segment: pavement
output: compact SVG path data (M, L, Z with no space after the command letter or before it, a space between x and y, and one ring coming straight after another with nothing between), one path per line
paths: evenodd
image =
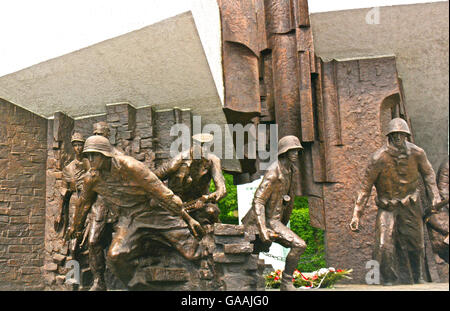
M424 283L426 284L404 285L398 285L388 286L376 285L354 284L336 284L335 288L329 289L297 289L300 291L449 291L449 283Z

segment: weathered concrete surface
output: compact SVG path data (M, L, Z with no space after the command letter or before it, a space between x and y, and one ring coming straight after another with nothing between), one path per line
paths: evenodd
M55 111L63 111L73 118L94 114L105 113L105 104L128 101L138 108L147 105L156 105L158 109L178 107L195 107L194 113L201 115L210 122L223 124L225 119L221 113L222 105L197 30L192 14L188 12L163 21L112 39L104 41L80 50L33 66L0 78L0 93L2 97L35 113L49 118Z
M448 1L432 3L385 7L380 7L380 25L370 25L366 23L366 16L370 9L361 9L311 14L311 26L313 30L315 49L318 56L326 58L362 58L378 55L395 55L399 75L403 81L407 108L415 135L416 144L424 148L435 170L448 154L449 86L449 24Z
M210 43L203 44L200 39L197 26L204 31L206 26L193 17L190 11L152 25L33 66L15 73L0 77L0 96L28 110L48 118L58 110L75 119L85 116L102 114L106 113L106 104L129 102L137 108L149 105L158 110L175 108L191 108L193 115L201 116L202 125L211 123L222 125L227 123L222 109L223 83L216 78L223 73L208 59L206 53L214 53L216 48L221 52L220 41L215 45ZM229 171L240 171L240 166L237 161L224 160L222 166ZM223 146L223 148L232 148L232 146Z

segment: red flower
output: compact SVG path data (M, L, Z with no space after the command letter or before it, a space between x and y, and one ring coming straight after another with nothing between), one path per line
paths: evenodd
M277 281L280 279L277 275L274 280Z
M318 276L316 275L311 279L315 280L318 279Z
M344 271L341 269L338 269L335 271L339 273L342 272Z

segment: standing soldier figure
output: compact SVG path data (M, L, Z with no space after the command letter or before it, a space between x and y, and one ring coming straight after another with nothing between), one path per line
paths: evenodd
M284 271L282 275L280 290L296 290L292 283L293 274L298 264L299 259L306 248L306 243L298 236L286 226L289 221L292 212L295 194L293 179L299 152L303 149L298 138L294 136L285 136L278 142L278 160L270 166L256 192L253 200L252 207L242 220L248 231L255 233L257 237L255 244L254 252L268 251L272 243L275 242L283 246L291 249L286 258L286 262Z
M179 154L174 158L158 167L155 171L155 175L162 180L168 179L168 187L186 203L191 204L194 211L204 210L200 213L203 222L211 224L219 221L218 218L220 211L216 203L226 196L226 191L225 180L222 172L220 159L215 155L205 150L202 145L213 141L213 136L210 134L198 134L193 136L193 147ZM211 179L215 182L216 191L211 194L209 190Z
M355 232L359 231L359 225L361 216L370 196L373 185L377 192L376 204L378 208L376 223L376 243L373 258L379 262L381 275L384 285L390 285L404 275L409 279L409 283L423 283L424 250L423 213L419 202L419 177L422 176L428 193L434 205L441 201L435 179L435 174L424 150L406 140L411 134L407 124L402 118L395 118L389 123L388 138L387 144L373 154L362 181L362 189L359 194L355 205L350 227ZM407 270L403 273L399 273L398 268Z
M89 162L83 158L83 148L85 140L80 133L73 133L71 140L75 155L75 159L69 163L66 167L63 168L63 179L65 183L61 192L63 197L59 213L55 221L54 226L56 232L63 230L63 236L69 224L69 215L70 201L74 192L78 198L82 191L83 185L83 178L85 174L89 169ZM76 246L74 245L75 241L71 241L71 251L75 251Z

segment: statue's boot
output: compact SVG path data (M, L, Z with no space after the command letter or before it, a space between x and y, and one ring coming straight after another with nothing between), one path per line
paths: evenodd
M106 283L104 278L105 268L105 260L102 246L99 244L95 244L91 243L89 249L89 265L92 273L94 277L94 281L90 291L107 291Z
M103 276L98 276L94 278L93 286L90 289L90 291L105 291L107 290L106 283Z
M295 291L297 290L293 284L293 276L285 273L283 273L282 276L280 287L280 291Z

